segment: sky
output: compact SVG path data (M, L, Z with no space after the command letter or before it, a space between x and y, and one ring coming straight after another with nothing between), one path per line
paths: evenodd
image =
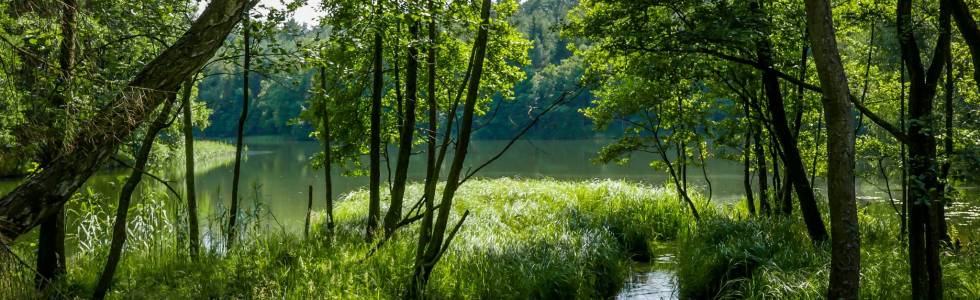
M307 4L297 10L294 14L294 19L299 23L309 25L317 24L318 20L322 15L322 13L317 11L316 7L320 2L320 0L307 0ZM285 8L283 2L289 0L260 0L259 6L273 7L281 9ZM199 0L198 14L200 14L211 0Z

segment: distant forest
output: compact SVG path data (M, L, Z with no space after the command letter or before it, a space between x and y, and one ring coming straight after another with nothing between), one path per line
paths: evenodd
M622 128L614 125L603 131L595 131L592 122L578 110L588 106L592 99L591 89L580 80L584 69L581 58L573 58L569 46L573 39L561 36L560 28L569 10L577 5L578 0L530 0L524 2L516 14L511 17L511 23L534 44L529 52L530 63L522 66L526 75L524 80L515 85L512 93L495 95L485 114L476 120L478 130L473 132L476 139L511 139L528 124L537 112L554 101L556 92L576 91L575 96L545 115L524 137L532 139L587 139L605 136ZM260 72L253 72L250 79L254 96L245 131L247 135L282 135L297 138L307 138L313 128L298 119L311 94L311 84L315 70L309 68L281 67L276 64L296 62L282 57L300 56L294 41L313 38L318 35L316 28L288 20L283 31L276 33L277 46L253 49L254 56L259 63ZM240 60L217 60L203 71L204 79L198 82L199 98L213 111L208 127L202 131L205 138L221 138L235 136L242 95ZM228 39L241 39L237 32Z

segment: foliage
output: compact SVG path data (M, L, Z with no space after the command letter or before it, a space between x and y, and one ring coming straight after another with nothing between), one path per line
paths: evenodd
M441 298L496 298L500 299L608 297L617 291L625 278L630 248L644 248L647 253L654 251L653 243L671 241L691 223L691 217L672 190L614 181L566 182L547 180L496 179L471 181L459 191L457 213L469 209L472 214L437 269L429 286L430 292ZM409 278L415 243L415 226L404 231L373 255L366 256L372 245L363 242L363 222L367 209L367 191L357 191L345 197L336 209L337 231L332 240L315 225L312 236L307 241L280 230L253 231L232 253L224 254L220 245L213 245L199 263L192 263L174 240L168 213L158 204L166 198L163 194L147 195L151 201L134 209L133 231L110 298L154 297L173 298L361 298L380 299L397 298ZM96 234L78 235L78 242L91 246L71 258L69 278L59 286L72 295L87 295L103 262L100 252L105 248L101 235L109 232L109 223L104 210L88 205L86 219L101 220L81 227ZM163 225L141 226L142 215L152 216ZM412 185L408 191L413 198L421 195L422 185ZM73 205L99 202L78 200Z

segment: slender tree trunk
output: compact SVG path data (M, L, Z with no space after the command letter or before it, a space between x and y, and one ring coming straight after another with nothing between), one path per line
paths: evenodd
M780 171L780 166L778 158L785 156L781 154L777 144L776 139L770 138L769 141L769 153L773 156L772 163L772 177L771 181L773 188L776 194L773 199L773 205L778 209L779 202L782 196L782 177ZM770 132L770 137L774 135Z
M949 55L951 28L948 1L940 1L940 33L930 68L925 69L912 25L911 0L900 0L897 6L897 26L902 57L910 76L909 113L910 122L908 135L910 162L910 177L916 182L911 185L909 217L909 248L910 274L912 282L912 298L917 299L942 299L942 273L939 254L940 250L940 239L945 233L940 232L941 221L937 207L943 205L938 197L938 164L936 160L937 144L932 128L934 120L933 105L935 94L945 61L945 56Z
M120 137L128 136L149 117L150 112L178 89L181 81L195 73L211 58L240 19L247 0L213 0L187 31L170 47L147 64L143 68L105 109L99 112L88 125L80 129L71 142L72 148L58 155L48 167L30 177L0 199L0 241L9 242L38 225L45 218L54 214L85 181L105 162L114 154L121 144Z
M682 187L686 194L688 189L687 170L687 146L683 134L686 130L686 125L683 119L679 129L674 132L675 135L679 136L677 140L677 148L679 165ZM678 97L677 100L679 114L681 118L685 117L683 98Z
M703 177L706 183L708 192L708 202L710 203L712 199L713 195L713 188L712 183L708 175L706 162L704 152L706 151L702 147L701 143L702 142L698 141L697 149L699 157L700 165L702 172Z
M754 130L750 116L749 103L749 99L744 99L744 111L746 123L745 137L746 135L743 151L743 164L744 170L743 177L743 181L747 203L746 204L750 215L756 215L753 193L751 185L751 156L752 142Z
M908 178L908 160L906 147L906 143L900 143L900 159L902 164L901 177L902 199L902 211L900 225L900 238L904 241L908 233L908 209L910 205L909 197ZM905 62L901 61L900 78L900 116L899 120L902 133L907 135L907 127L905 122L906 118L906 105L905 101L906 97L906 73Z
M757 166L757 171L759 190L759 208L762 214L767 215L769 214L768 196L768 178L767 180L768 166L766 160L766 155L763 146L763 132L758 124L753 126L754 138L754 148Z
M140 149L136 155L136 160L131 173L121 190L114 223L112 239L106 264L93 293L93 299L103 299L108 291L113 277L121 257L122 251L127 238L127 232L126 228L129 209L133 194L138 186L146 169L147 162L155 139L159 132L167 126L167 122L170 118L176 97L173 93L165 103L159 114L150 126L142 140Z
M373 79L371 113L369 191L370 196L366 235L368 241L372 240L374 232L377 228L380 217L380 157L381 147L380 143L382 99L384 84L384 78L382 65L383 55L383 25L378 24L375 30L374 40L373 67ZM375 18L381 18L382 14L382 0L377 0Z
M940 205L935 206L938 221L937 228L940 235L940 241L946 246L952 245L951 237L949 235L945 220L945 206L950 204L952 200L948 192L951 191L949 183L949 177L953 158L955 154L953 135L954 134L953 127L954 120L953 103L955 92L955 85L953 75L952 55L946 55L946 74L944 90L944 133L943 144L945 156L940 168L939 183L941 187L937 189Z
M775 136L782 148L785 156L785 164L792 175L788 175L794 180L793 184L800 202L800 210L812 241L827 241L827 234L812 188L807 180L805 168L794 136L790 130L786 115L778 77L772 66L772 45L767 36L760 40L757 46L759 64L763 74L763 82L769 111L772 119ZM759 3L754 2L758 8Z
M679 174L680 170L675 170L673 164L669 159L666 148L661 141L659 134L659 128L652 133L655 142L657 150L660 155L661 159L667 167L668 173L673 182L682 201L687 203L696 221L700 221L700 217L695 205L689 195L687 190L682 182Z
M63 204L50 216L44 219L39 229L36 266L37 270L35 278L36 287L40 290L45 288L49 282L61 276L66 273L65 246L65 210ZM62 5L62 12L61 29L62 39L60 45L59 61L60 73L58 79L58 84L63 90L51 98L51 105L60 112L72 98L73 69L75 64L77 4L76 0L63 0ZM58 141L52 146L45 148L42 159L42 165L48 165L61 150L62 142ZM63 113L58 115L66 117ZM62 201L68 201L67 197Z
M183 115L183 132L185 144L185 175L186 195L188 206L188 225L190 241L189 245L190 257L196 261L198 257L199 249L199 229L197 203L196 198L195 175L194 146L192 108L190 99L196 76L191 76L184 84L182 97Z
M787 173L783 178L780 195L781 197L781 202L780 206L781 212L784 216L788 216L792 214L792 193L791 191L793 187L792 182L793 178L790 176L793 176L791 172L784 166L784 173Z
M419 241L416 251L415 265L422 263L425 247L430 241L433 220L434 200L441 164L437 164L437 146L436 142L438 118L437 112L438 108L438 102L436 96L436 65L437 61L436 52L436 25L435 21L436 13L432 0L427 0L427 8L429 16L428 31L428 39L426 63L427 67L427 93L428 121L426 178L423 197L424 205L423 217L420 226Z
M333 209L334 205L333 201L332 178L331 174L332 164L332 158L330 126L328 110L328 104L326 95L323 95L323 104L321 110L321 120L324 157L324 171L326 208L327 222L326 220L327 231L332 234L334 230L335 226ZM322 91L326 91L327 87L326 78L326 71L325 67L320 67L320 87Z
M793 136L798 145L800 133L802 126L802 119L806 110L804 102L805 98L805 88L801 85L797 85L797 93L794 106L795 112L793 132ZM786 192L783 196L782 213L787 216L792 215L793 207L792 199L793 179L791 176L796 176L790 172L788 166L785 168L787 175L784 188ZM798 81L805 82L807 71L809 52L809 47L807 43L808 35L805 27L804 29L800 61L800 67ZM810 180L811 188L814 183L813 180ZM812 167L810 173L816 173Z
M831 266L828 299L857 299L859 295L860 277L860 236L855 199L854 150L854 117L847 80L837 47L833 18L830 4L825 0L805 0L807 26L820 81L824 91L823 97L824 115L828 129L827 149L828 153L828 169L827 180L831 225Z
M237 233L236 223L238 214L239 196L239 191L244 129L247 120L249 107L249 95L250 89L249 78L251 58L250 47L250 19L249 12L245 11L242 21L242 26L244 49L243 76L243 90L242 109L237 128L236 151L236 155L233 174L231 201L226 246L230 251L235 241Z
M420 39L419 34L420 21L412 21L409 30L411 37L407 51L406 78L406 98L404 109L404 118L400 128L398 160L396 166L394 181L389 209L384 219L385 235L393 234L397 224L401 221L401 217L408 172L412 149L416 120L416 109L418 97L418 50L414 43Z
M419 298L423 296L425 287L433 269L450 241L452 235L444 239L452 206L453 198L457 189L470 140L474 113L479 94L480 83L484 68L484 62L486 55L490 21L490 9L492 4L491 0L482 0L481 22L474 46L474 53L471 70L455 152L447 177L447 181L442 194L442 198L431 236L422 260L416 262L412 282L406 294L407 298Z
M313 186L309 184L308 189L308 203L306 216L304 226L304 239L309 237L310 222L311 220L313 201Z
M773 121L774 132L782 148L785 158L784 162L789 172L788 177L793 180L792 185L795 189L800 202L800 209L807 227L811 239L815 241L823 241L827 239L827 234L817 205L815 196L806 175L801 156L794 137L789 128L784 108L778 80L774 71L769 63L768 46L762 46L766 50L761 51L760 60L764 67L763 79L768 101L768 108Z

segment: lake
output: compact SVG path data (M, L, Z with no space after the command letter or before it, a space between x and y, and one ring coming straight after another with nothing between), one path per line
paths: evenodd
M309 185L314 191L314 209L324 208L324 173L309 166L309 158L322 148L316 141L302 141L265 137L246 137L246 159L242 162L241 189L243 207L252 207L258 191L263 204L287 230L299 233L305 219ZM664 184L668 179L665 172L651 168L649 163L658 158L648 153L634 154L628 163L598 165L591 162L600 148L610 141L604 140L524 140L518 142L500 158L476 174L481 177L523 177L530 178L547 177L570 180L619 179L656 185ZM197 175L197 189L202 214L223 210L229 197L234 162L228 161ZM742 165L737 162L713 159L708 161L707 172L712 185L712 199L713 203L730 204L744 196ZM975 188L966 188L967 201L952 204L949 215L951 223L960 227L961 232L980 228L980 202ZM123 170L101 172L89 180L86 187L114 198L129 172ZM467 168L474 168L496 155L506 146L507 141L474 141L467 158ZM368 177L341 177L341 170L333 170L333 185L335 197L367 186ZM887 200L887 192L873 180L860 180L858 194L861 203L880 203ZM409 179L415 181L424 179L424 152L420 151L413 156ZM699 167L691 165L688 171L689 181L696 187L706 190L706 182ZM167 179L174 181L174 187L181 191L183 184L181 167L159 173ZM4 193L17 185L15 181L0 181L0 193ZM152 188L163 188L145 176L143 183ZM386 166L381 166L383 184L389 178ZM899 186L893 182L892 186L894 197L900 197ZM818 178L817 188L822 194L822 184ZM389 150L394 158L396 149Z

